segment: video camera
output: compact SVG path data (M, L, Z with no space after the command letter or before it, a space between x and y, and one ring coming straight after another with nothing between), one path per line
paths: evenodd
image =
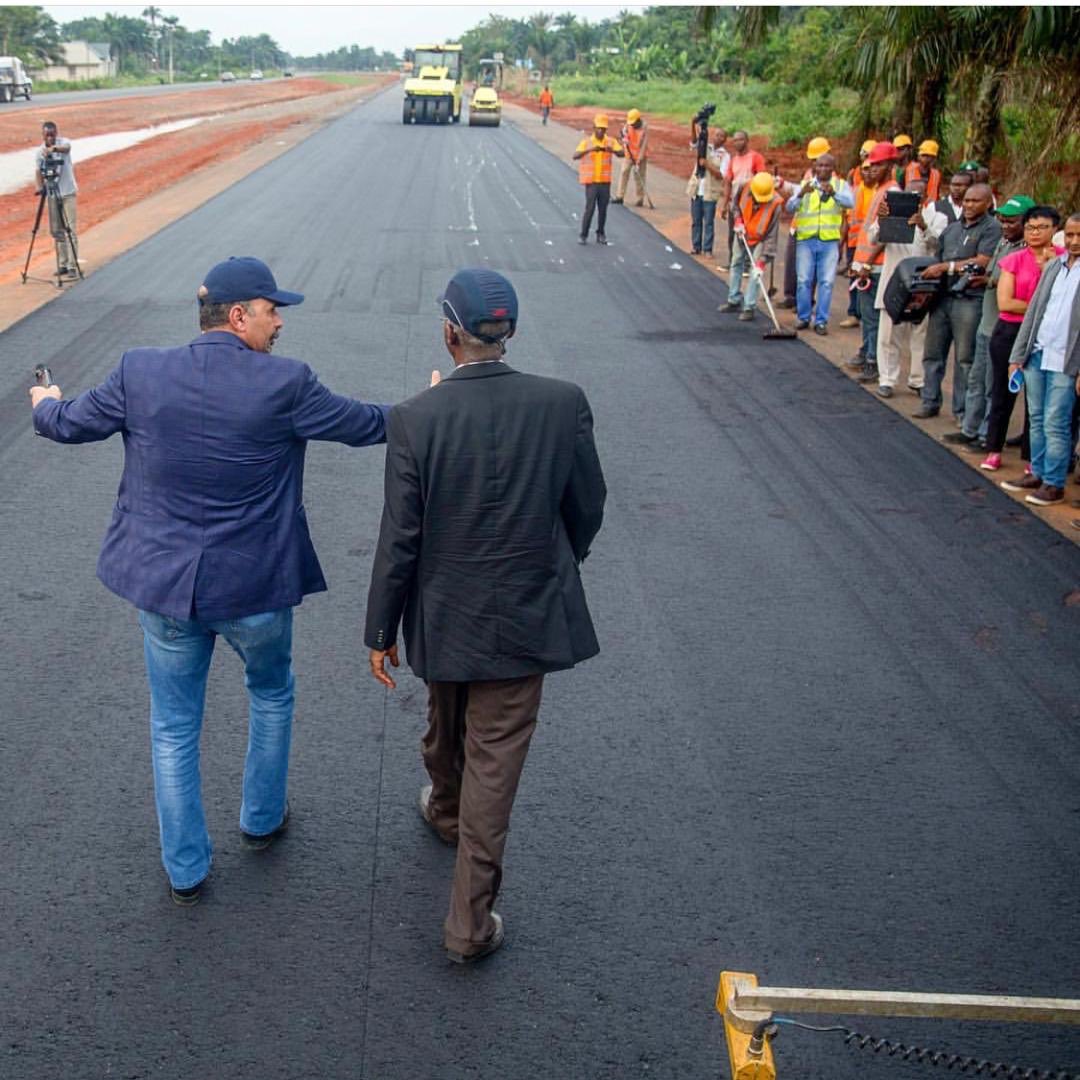
M39 165L39 169L44 181L51 184L58 182L62 172L64 163L64 154L54 150L45 153Z
M971 278L981 273L982 269L977 263L969 262L959 267L958 276L954 282L949 286L949 293L954 296L962 296L970 286Z
M699 162L707 157L708 149L708 122L716 110L716 104L706 102L692 120L697 129L697 156L699 163L696 168L696 173L699 178L705 175L705 166Z

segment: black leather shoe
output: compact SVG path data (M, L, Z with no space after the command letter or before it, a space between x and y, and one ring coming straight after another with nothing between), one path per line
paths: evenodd
M451 961L458 964L465 964L474 963L483 959L497 951L503 945L505 936L502 918L498 913L492 911L491 915L495 925L495 929L490 939L476 952L465 954L447 948L447 957Z
M810 324L808 320L798 319L795 324L795 330L800 331L809 328Z
M947 433L940 437L944 443L955 445L967 445L976 442L978 438L977 435L969 435L962 430Z
M607 245L608 243L605 235L597 232L596 239L597 244L603 245Z
M828 336L828 330L826 324L820 323L814 325L814 332L820 336Z
M877 382L879 378L879 370L876 364L866 364L861 372L855 378L857 382L864 383Z
M920 419L928 419L939 415L939 408L925 404L923 404L911 414L913 418Z
M179 906L194 906L199 903L202 889L206 881L205 877L202 881L193 886L182 889L178 889L173 887L170 882L169 889L170 895L173 902Z
M244 844L251 850L263 850L270 846L276 839L287 831L290 818L290 808L287 802L282 822L270 833L259 835L249 834L241 829L241 837Z

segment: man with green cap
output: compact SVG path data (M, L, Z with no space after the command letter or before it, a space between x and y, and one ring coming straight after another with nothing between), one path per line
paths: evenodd
M989 355L989 340L999 315L996 288L999 276L998 264L1001 259L1024 246L1023 215L1036 203L1027 195L1013 195L997 209L996 215L1001 225L1002 235L985 271L986 288L983 295L981 320L977 329L972 364L968 377L962 427L958 430L941 436L946 443L964 445L981 443L985 439L987 431L987 416L990 398L991 370Z

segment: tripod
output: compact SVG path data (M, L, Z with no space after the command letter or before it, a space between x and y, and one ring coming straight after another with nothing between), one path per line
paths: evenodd
M78 257L77 242L68 222L57 180L46 176L43 180L43 185L39 193L39 199L26 260L21 276L22 283L26 284L33 249L47 199L54 199L56 212L74 262L76 274L81 281L84 277ZM56 252L57 264L56 287L63 289L64 277L61 272L59 248Z

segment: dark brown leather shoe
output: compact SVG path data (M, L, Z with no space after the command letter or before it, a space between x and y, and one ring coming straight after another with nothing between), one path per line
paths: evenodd
M495 924L495 929L490 940L473 953L461 953L447 948L447 957L452 963L463 964L474 963L483 959L497 951L504 943L505 935L502 917L492 910L491 916Z
M1016 492L1035 490L1041 487L1041 480L1037 477L1030 473L1026 473L1021 478L1014 480L1005 480L1000 482L1000 486L1006 490Z
M1043 485L1025 497L1025 502L1042 507L1054 505L1064 500L1064 489L1050 485Z

